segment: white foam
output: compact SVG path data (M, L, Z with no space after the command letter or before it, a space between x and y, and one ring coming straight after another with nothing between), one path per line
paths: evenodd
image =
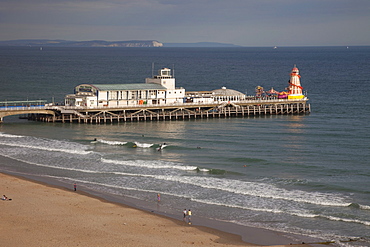
M74 142L66 141L43 138L30 136L21 136L11 135L0 133L0 137L4 137L4 139L0 139L1 140L0 144L13 147L17 147L21 148L41 150L53 152L61 152L75 154L80 154L84 155L89 154L93 151L85 151L90 147Z
M56 148L40 146L23 144L15 143L8 143L0 142L0 144L8 146L18 147L25 148L41 150L47 151L58 152L62 152L74 154L83 154L81 155L91 154L92 152L93 151L78 150L74 149L70 149Z
M370 206L366 205L360 205L362 204L359 205L360 209L369 210L370 210Z
M327 193L311 192L292 190L287 190L273 186L273 185L262 183L250 182L235 180L228 180L209 177L179 176L156 176L157 179L161 179L169 181L173 181L198 186L209 189L215 189L234 193L244 195L290 201L312 204L330 206L346 207L350 205L350 203L345 202L342 197Z
M369 221L360 220L356 219L349 219L331 216L314 214L310 213L306 210L300 209L300 212L296 211L291 211L287 209L282 210L277 208L249 207L232 204L231 204L216 202L208 200L191 198L192 201L198 202L211 205L221 206L233 208L238 208L246 210L254 211L259 212L265 212L277 214L287 214L304 218L315 218L320 217L325 218L332 221L341 221L351 223L355 223L362 224L368 226L370 225Z
M50 165L37 163L28 161L13 157L3 154L1 155L18 161L23 162L28 164L37 166L42 167L57 169L62 170L75 171L87 173L95 173L93 174L100 173L107 173L105 172L101 172L93 170L89 170L74 168L62 167Z
M172 169L188 171L195 170L198 168L195 166L187 166L177 165L173 163L169 162L157 161L142 161L138 160L134 161L123 161L106 159L102 158L101 161L106 163L110 163L120 165L135 167L143 167L153 169Z
M0 132L0 137L16 138L26 137L25 136L15 135L10 134L6 134L2 132Z
M210 178L210 183L204 184L205 187L217 189L239 194L267 198L278 199L290 201L300 202L312 204L332 206L341 206L345 207L351 204L346 202L345 202L343 198L332 194L326 193L300 191L296 190L288 190L281 188L275 186L270 184L254 182L250 182L234 180L226 180L215 178ZM195 183L202 184L202 179L201 179Z
M331 216L320 216L328 219L329 219L333 221L339 221L352 223L356 223L365 225L370 226L370 222L369 221L365 221L356 219L349 219L337 217Z
M281 210L277 209L273 209L265 208L257 207L259 208L251 207L241 206L232 204L228 204L217 202L212 201L208 200L191 198L190 200L201 203L212 205L228 207L233 208L237 208L247 210L263 212L278 213L286 213L286 211Z
M123 145L127 144L127 142L113 141L106 140L100 139L96 140L101 143L107 144L110 145Z
M209 172L211 170L204 168L199 168L199 171L204 172Z
M155 144L144 143L134 142L137 147L144 148L149 148L153 146Z

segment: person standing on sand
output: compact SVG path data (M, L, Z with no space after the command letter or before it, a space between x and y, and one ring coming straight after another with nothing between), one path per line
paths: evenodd
M192 213L190 209L188 211L188 215L187 213L188 217L188 224L191 224L191 217Z
M77 189L77 186L75 182L74 184L74 191L78 190Z
M183 219L186 223L187 212L186 208L185 210L184 208L183 215Z

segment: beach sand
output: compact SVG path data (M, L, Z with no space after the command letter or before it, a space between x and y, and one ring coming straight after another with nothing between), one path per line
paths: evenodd
M256 246L244 242L240 236L201 226L191 226L182 221L116 203L112 203L90 195L79 190L75 191L60 187L50 185L0 173L0 191L1 195L5 194L11 201L0 201L0 213L1 217L0 232L0 246L10 246L14 247L21 246L87 246L172 246ZM308 246L306 245L293 245L297 246Z

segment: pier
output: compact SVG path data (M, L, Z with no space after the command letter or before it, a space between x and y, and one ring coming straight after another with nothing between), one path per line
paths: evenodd
M155 121L180 120L215 118L250 117L272 115L296 115L309 114L311 111L310 105L307 101L307 97L303 99L257 99L234 102L200 103L181 103L161 105L133 105L122 107L106 107L108 106L98 107L64 106L57 106L51 105L28 107L4 107L0 108L0 117L1 122L5 116L14 115L22 115L21 118L25 118L29 120L47 122L76 123L85 123L94 124L124 122Z
M247 117L252 116L275 115L288 115L307 114L311 111L308 99L301 89L299 69L295 65L291 72L287 91L278 92L272 88L266 93L261 85L256 87L256 95L248 96L240 92L224 87L210 91L201 91L187 92L184 88L175 86L175 80L169 68L163 68L158 71L158 75L145 79L146 83L126 84L81 84L76 86L73 94L66 95L64 105L45 104L41 105L41 101L28 101L0 102L0 123L6 115L24 115L21 117L36 121L71 123L87 123L94 124L120 122L181 120L211 118Z

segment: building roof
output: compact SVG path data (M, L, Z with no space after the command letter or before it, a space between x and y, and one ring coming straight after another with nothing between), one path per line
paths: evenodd
M133 83L131 84L89 84L92 86L96 88L97 90L102 91L111 91L130 90L163 90L167 89L163 86L158 84L152 83Z
M214 90L212 92L215 94L213 95L220 96L235 96L239 95L240 96L244 96L244 94L238 91L231 89L226 89L224 86L223 88Z

